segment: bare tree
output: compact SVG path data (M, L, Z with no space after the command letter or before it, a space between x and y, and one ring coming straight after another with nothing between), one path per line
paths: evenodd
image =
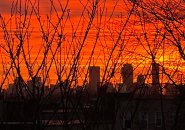
M180 113L182 114L183 112L181 108L184 101L183 94L184 96L183 89L183 78L180 83L177 80L177 75L184 72L181 68L183 66L184 58L184 32L183 34L184 26L184 2L180 0L174 1L162 1L164 0L159 1L137 1L133 2L137 5L137 11L135 12L140 22L139 24L143 34L139 37L135 38L140 41L140 43L151 58L151 62L159 62L161 67L162 73L160 90L162 96L162 90L166 88L161 83L168 82L176 87L177 91L181 93L176 101L178 102L175 113L174 125L172 129L177 129L181 128L180 117ZM165 129L165 122L164 115L162 115L163 119L163 129ZM163 110L162 105L163 100L161 95L161 111ZM177 57L172 59L172 56ZM168 69L172 67L174 69ZM143 38L145 40L142 40L142 36ZM162 82L162 78L164 79ZM181 86L180 88L178 84Z
M135 18L134 13L139 4L135 1L133 2L123 1L115 1L111 7L111 9L107 9L111 5L105 0L98 0L78 1L78 4L82 7L77 20L73 20L73 15L70 8L72 3L68 0L64 1L47 0L49 7L46 16L43 15L41 6L42 2L39 0L15 0L12 4L11 13L8 20L2 14L0 18L1 22L0 24L3 35L3 42L1 46L3 58L4 74L1 85L1 90L10 79L10 82L17 78L16 86L19 97L26 102L29 100L33 103L33 129L36 130L45 129L51 122L57 113L62 109L66 114L71 107L71 115L62 115L63 120L62 124L66 129L70 129L71 125L75 123L71 122L75 117L82 125L82 129L92 128L96 128L101 120L99 118L94 121L94 126L89 126L89 117L86 116L87 112L83 100L91 101L87 93L87 99L84 99L84 92L88 87L88 67L95 65L103 65L103 72L101 78L100 88L107 87L109 82L118 81L117 75L120 75L120 70L124 63L131 62L135 52L137 50L137 46L135 46L130 50L131 35L133 35L133 31L136 24L132 22ZM41 115L44 108L50 99L54 102L56 99L56 105L52 109L52 114L46 122L42 122ZM104 95L98 95L96 102L92 111L94 117L97 112L102 112L105 98ZM149 49L148 54L153 57L151 58L155 63L155 57L158 47L151 49L149 43L148 45ZM115 121L109 128L105 122L105 129L115 129ZM78 90L79 82L81 82L79 94L74 94L74 90ZM53 86L48 93L46 93L46 86ZM124 10L119 14L120 4ZM103 113L101 118L106 118L106 113ZM56 79L54 82L50 82L51 78ZM9 60L7 64L4 57L5 57ZM116 117L119 113L116 109ZM145 34L145 40L148 41L148 40ZM37 40L33 40L36 36ZM56 96L57 98L51 99Z

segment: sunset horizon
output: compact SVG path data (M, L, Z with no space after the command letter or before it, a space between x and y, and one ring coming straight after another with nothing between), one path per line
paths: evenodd
M15 130L24 130L23 125L25 122L26 130L52 130L56 128L58 130L74 130L78 129L89 130L89 129L106 130L126 130L130 129L137 130L166 130L170 129L175 130L181 130L185 129L183 125L183 110L185 87L185 21L185 2L181 0L70 0L2 0L0 3L0 122L0 128L7 130L12 129L16 126ZM168 121L169 117L174 120Z

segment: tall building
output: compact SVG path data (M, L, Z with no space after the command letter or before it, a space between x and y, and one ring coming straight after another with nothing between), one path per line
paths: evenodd
M160 88L159 75L159 63L153 62L152 65L152 88L153 86L152 90L152 94L156 94L154 95L159 94L160 91L159 86Z
M122 77L123 87L126 87L126 91L128 92L130 87L133 85L133 68L132 64L124 64L124 65L121 69L121 73Z
M159 85L159 63L152 63L152 85L154 86L155 85Z
M97 93L97 87L99 86L100 80L100 67L98 66L89 66L88 71L89 69L89 90L91 94L96 95Z

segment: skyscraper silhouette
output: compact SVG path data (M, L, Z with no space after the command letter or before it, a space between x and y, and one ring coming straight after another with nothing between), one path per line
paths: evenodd
M121 68L121 72L122 78L123 86L126 87L126 91L129 91L129 89L133 84L133 69L132 64L123 64L125 65Z
M153 62L152 65L152 94L156 94L154 95L159 94L160 91L159 86L160 88L159 75L159 63Z
M152 85L154 86L155 85L159 85L159 64L154 62L153 64L152 62Z
M98 66L89 66L88 70L89 68L89 90L91 94L96 95L97 93L97 87L100 85L98 85L100 82L100 67Z

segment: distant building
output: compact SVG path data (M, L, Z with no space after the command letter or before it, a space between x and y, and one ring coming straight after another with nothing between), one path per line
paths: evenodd
M121 68L121 72L122 78L123 86L126 87L126 91L129 91L129 89L133 84L133 68L132 64L123 64L125 65Z
M33 78L33 79L28 81L27 83L29 91L33 94L35 95L36 93L36 95L39 94L44 91L42 88L42 84L41 77L37 77Z
M10 97L15 97L19 95L21 93L22 93L25 88L24 83L22 79L18 77L17 76L14 80L14 83L10 83L8 86L7 90L6 91L7 96Z
M144 85L145 83L145 79L144 75L140 74L139 76L138 74L137 81L137 86L141 86L140 87Z
M152 63L152 85L159 85L159 63Z
M89 66L88 71L89 69L89 92L94 95L98 94L97 93L97 87L99 86L100 80L100 67L98 66Z
M154 62L153 64L152 62L152 88L153 86L152 93L155 94L159 94L160 92L160 88L159 90L160 85L159 74L159 63Z

